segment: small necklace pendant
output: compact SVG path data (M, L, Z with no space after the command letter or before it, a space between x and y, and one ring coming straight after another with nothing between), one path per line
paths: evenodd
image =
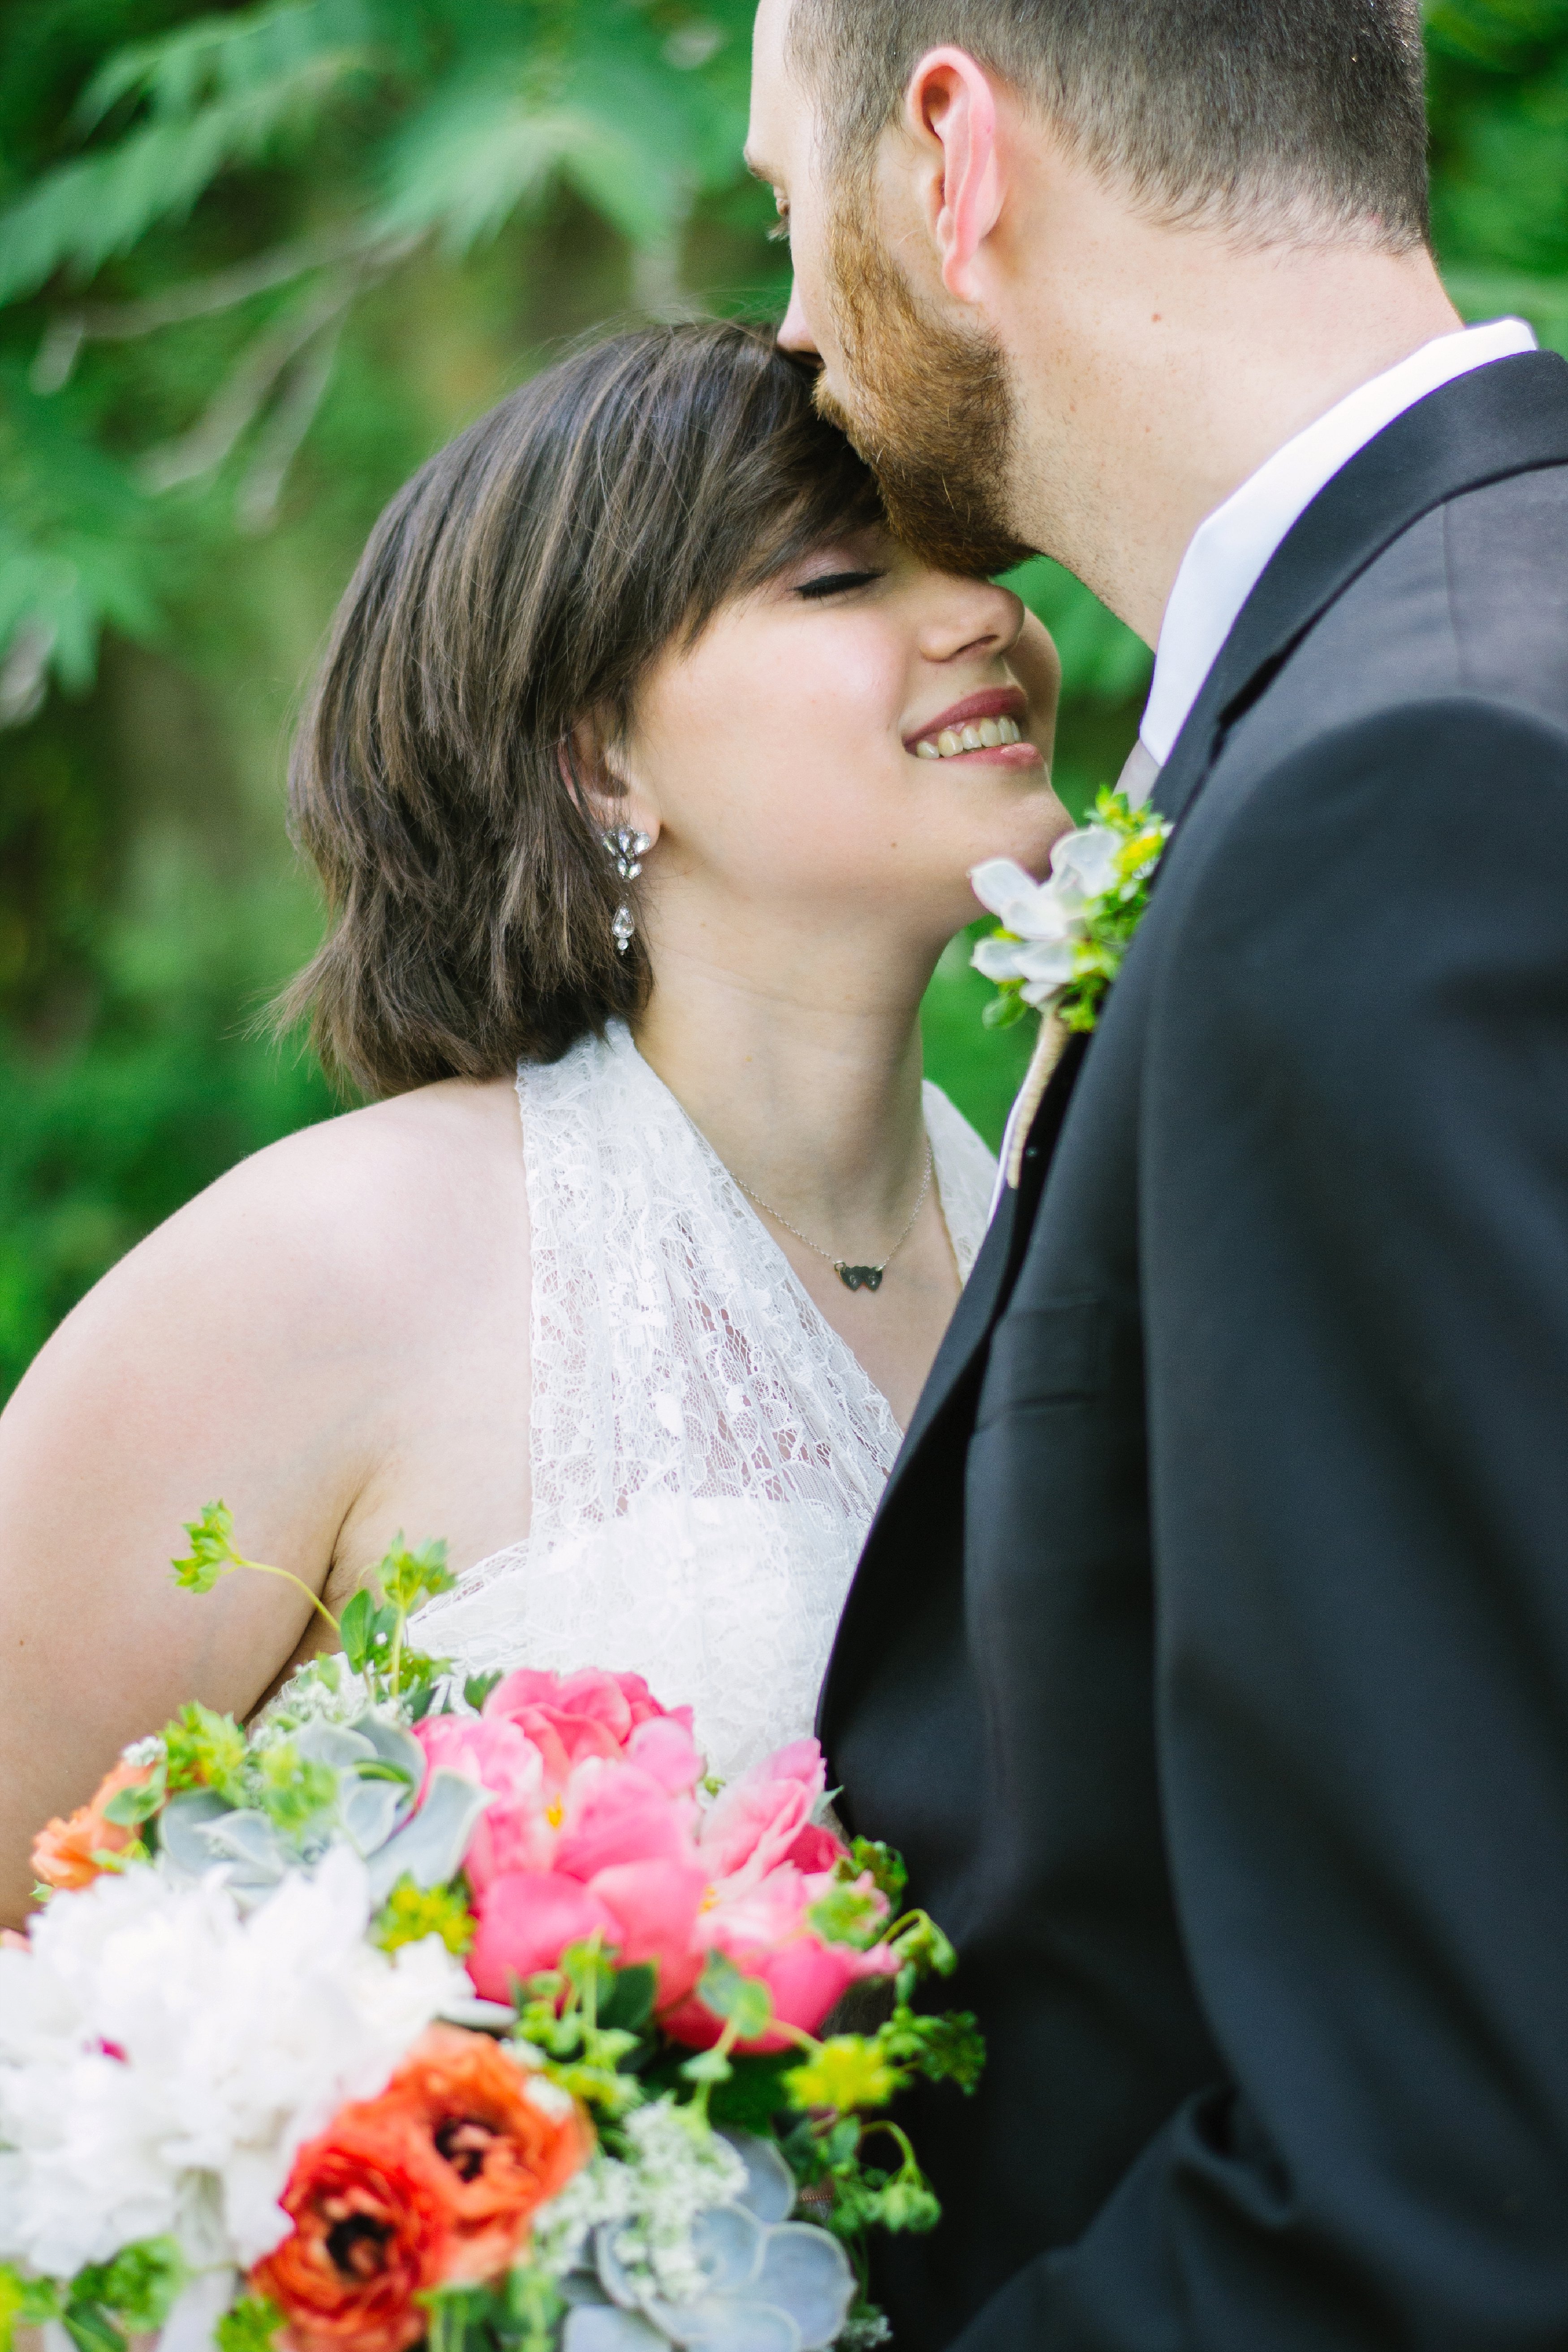
M880 1286L885 1268L872 1265L854 1265L836 1261L835 1269L844 1285L853 1292L864 1287L874 1292Z

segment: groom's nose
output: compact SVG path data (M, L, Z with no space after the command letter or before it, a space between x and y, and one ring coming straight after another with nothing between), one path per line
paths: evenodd
M807 323L799 291L798 280L792 278L790 299L784 320L778 331L778 343L784 350L810 356L820 356L817 345Z

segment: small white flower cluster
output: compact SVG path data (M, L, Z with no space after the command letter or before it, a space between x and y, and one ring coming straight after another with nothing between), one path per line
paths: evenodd
M598 2152L533 2221L533 2258L554 2277L563 2277L584 2259L591 2234L603 2226L613 2230L616 2258L630 2274L669 2303L685 2303L703 2287L703 2273L691 2248L691 2224L712 2205L731 2203L745 2191L745 2166L727 2140L719 2139L692 2107L676 2107L673 2098L661 2098L647 2107L635 2107L621 2127L633 2152L624 2159Z
M684 2120L700 2135L710 2128L689 2109L664 2110L664 2119L638 2136L635 2173L643 2160L658 2186L652 2206L619 2223L601 2221L593 2231L591 2255L561 2282L568 2305L560 2352L669 2352L669 2347L703 2347L704 2352L824 2351L839 2343L856 2292L856 2275L842 2245L825 2230L790 2220L795 2202L795 2179L775 2144L743 2132L721 2129L720 2138L737 2158L742 2179L728 2198L689 2213L689 2189L698 2184L687 2155L674 2137L671 2126Z
M705 2278L690 2242L693 2224L704 2210L737 2200L748 2187L747 2167L731 2145L716 2136L694 2109L666 2098L633 2111L621 2126L632 2152L626 2159L611 2158L599 2149L589 2163L536 2218L534 2228L535 2260L558 2278L582 2263L592 2231L603 2226L613 2230L616 2257L632 2277L671 2304L683 2304L700 2292Z
M275 1744L306 1724L318 1721L343 1727L353 1725L369 1714L383 1713L388 1720L396 1719L389 1709L377 1709L368 1678L353 1671L341 1654L326 1654L307 1663L281 1688L251 1726L251 1745L258 1750Z
M892 2333L889 2322L881 2313L873 2315L847 2320L837 2339L835 2352L875 2352L875 2347L892 2342Z
M266 1905L246 1909L218 1875L182 1885L155 1867L104 1875L84 1891L56 1895L32 1927L28 1947L0 1949L0 2256L63 2278L137 2240L169 2233L196 2268L228 2261L248 2269L290 2226L278 2201L299 2146L325 2126L345 2100L376 2095L422 2029L470 1988L462 1968L434 1937L387 1956L365 1941L372 1906L364 1864L338 1847L310 1874L289 1873Z

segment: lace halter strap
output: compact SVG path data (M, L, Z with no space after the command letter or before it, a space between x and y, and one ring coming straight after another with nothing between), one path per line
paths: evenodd
M716 1769L727 1775L808 1730L838 1611L902 1435L884 1397L826 1321L717 1156L617 1024L547 1066L524 1066L518 1076L531 1234L531 1529L526 1538L469 1569L420 1615L421 1637L465 1674L526 1664L563 1672L589 1664L642 1672L668 1704L693 1704L701 1742ZM939 1192L961 1270L967 1275L984 1234L995 1166L988 1151L938 1089L927 1087L925 1108Z
M626 1514L656 1493L805 1502L865 1524L874 1509L902 1435L884 1398L823 1316L722 1163L617 1022L603 1040L586 1038L552 1066L522 1066L518 1076L532 1233L532 1546ZM926 1108L940 1194L962 1272L966 1276L982 1236L993 1178L990 1154L936 1087L926 1087Z

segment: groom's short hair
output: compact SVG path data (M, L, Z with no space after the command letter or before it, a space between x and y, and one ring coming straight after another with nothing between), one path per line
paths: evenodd
M790 21L790 58L824 109L830 171L860 169L898 110L914 66L930 47L959 46L1040 107L1088 160L1160 218L1213 221L1264 238L1331 229L1398 251L1420 246L1428 236L1426 132L1419 0L795 0Z

